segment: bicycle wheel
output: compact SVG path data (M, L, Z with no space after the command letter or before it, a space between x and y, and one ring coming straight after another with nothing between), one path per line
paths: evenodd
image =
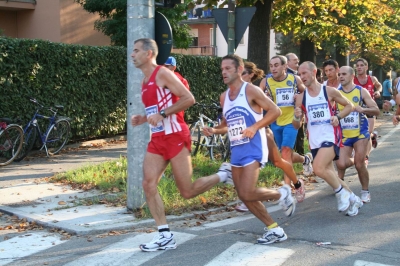
M45 144L47 148L47 152L49 155L53 155L58 153L64 146L67 142L69 138L70 129L70 125L69 121L65 119L63 119L56 121L56 122L49 130L45 140Z
M224 140L228 137L225 135L214 135L212 139L212 145L210 148L210 156L211 160L225 161L225 155L227 151L226 151L228 147L226 145L226 140Z
M36 127L32 126L30 126L26 131L24 134L24 139L21 150L15 159L16 162L20 162L21 161L25 158L32 149L35 142L37 138L37 132Z
M23 131L21 127L17 125L8 125L0 135L0 166L4 166L7 165L13 161L21 150L23 142Z
M192 156L196 156L197 153L199 148L201 137L200 126L198 122L193 124L192 124L189 129L190 130L191 140L191 147L192 151L191 152Z

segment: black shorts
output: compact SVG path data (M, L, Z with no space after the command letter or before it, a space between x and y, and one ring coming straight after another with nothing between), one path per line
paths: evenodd
M390 101L392 98L392 96L382 96L383 100L385 100Z
M340 147L331 142L325 142L320 146L322 147L313 149L311 151L313 158L315 158L319 150L319 149L324 148L331 147L333 146L335 154L335 156L333 160L337 160L339 159Z

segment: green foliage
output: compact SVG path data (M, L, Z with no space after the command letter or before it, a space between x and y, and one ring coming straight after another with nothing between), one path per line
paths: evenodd
M15 118L19 117L26 122L31 118L36 106L30 102L28 97L35 97L40 102L47 106L58 104L64 105L65 109L59 115L71 117L71 128L73 139L90 138L121 133L124 129L126 124L127 84L127 74L126 49L122 47L98 47L55 43L39 40L30 40L6 38L0 38L0 84L3 102L0 106L0 116ZM174 55L178 63L178 71L188 80L193 94L198 102L208 103L219 99L219 95L225 90L220 70L221 58L179 55ZM185 112L187 121L198 117L198 110L195 106ZM213 118L216 114L209 113Z
M90 13L98 13L101 18L95 22L95 28L111 38L112 45L123 46L127 46L127 0L73 0L80 4L84 9ZM173 8L165 8L156 6L156 10L165 15L170 23L172 29L174 46L177 48L188 48L192 42L192 38L189 33L190 27L187 25L178 24L185 19L184 12L187 8L187 4L180 4L182 5L177 5Z
M188 80L192 94L193 94L197 102L210 104L214 101L219 101L220 94L226 90L226 85L224 85L220 68L221 64L221 58L209 56L199 56L181 55L175 54L174 56L177 61L177 71L181 74ZM186 121L190 121L198 117L199 110L195 105L185 112L186 117ZM216 117L215 111L210 110L210 112L206 112L206 115L212 118Z
M28 97L34 97L48 107L57 104L62 105L66 108L59 114L71 118L71 131L74 138L88 138L119 133L124 129L126 118L126 49L119 47L99 47L76 45L70 45L39 40L29 40L5 38L1 37L0 42L0 86L2 90L2 102L0 106L0 115L14 118L19 117L26 122L32 117L36 106L30 102Z

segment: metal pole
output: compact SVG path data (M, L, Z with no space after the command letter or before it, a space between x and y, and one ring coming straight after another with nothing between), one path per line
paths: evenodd
M229 0L228 5L228 54L234 54L236 46L235 45L235 1L233 0Z
M145 201L144 194L142 189L143 171L143 161L150 135L149 131L149 127L147 123L133 128L130 123L130 117L134 114L145 114L144 107L141 100L141 83L143 76L140 70L135 68L130 56L133 50L134 40L141 38L150 38L154 39L155 25L154 15L155 13L154 0L127 0L127 90L127 137L128 141L127 154L128 165L127 196L127 208L132 210L142 206Z

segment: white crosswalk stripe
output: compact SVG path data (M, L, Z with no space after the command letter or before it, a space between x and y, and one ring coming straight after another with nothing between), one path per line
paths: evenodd
M383 264L371 262L359 260L356 260L354 264L354 266L393 266L391 265Z
M139 245L148 242L153 238L153 234L142 234L137 236L126 239L117 243L111 245L99 252L88 255L74 261L65 265L66 266L79 266L83 265L88 266L101 266L106 265L110 266L115 265L139 265L163 253L163 251L151 252L142 252L139 247ZM174 232L174 236L179 240L179 244L181 244L197 236L196 235L176 232Z
M13 261L33 254L47 249L66 242L61 240L60 239L60 235L51 233L41 232L24 235L12 238L5 241L0 242L0 265L5 265Z
M271 247L272 246L257 245L252 243L242 242L237 242L231 246L222 253L215 258L209 263L205 266L218 266L222 265L227 266L257 265L277 266L281 265L295 252L290 249Z

